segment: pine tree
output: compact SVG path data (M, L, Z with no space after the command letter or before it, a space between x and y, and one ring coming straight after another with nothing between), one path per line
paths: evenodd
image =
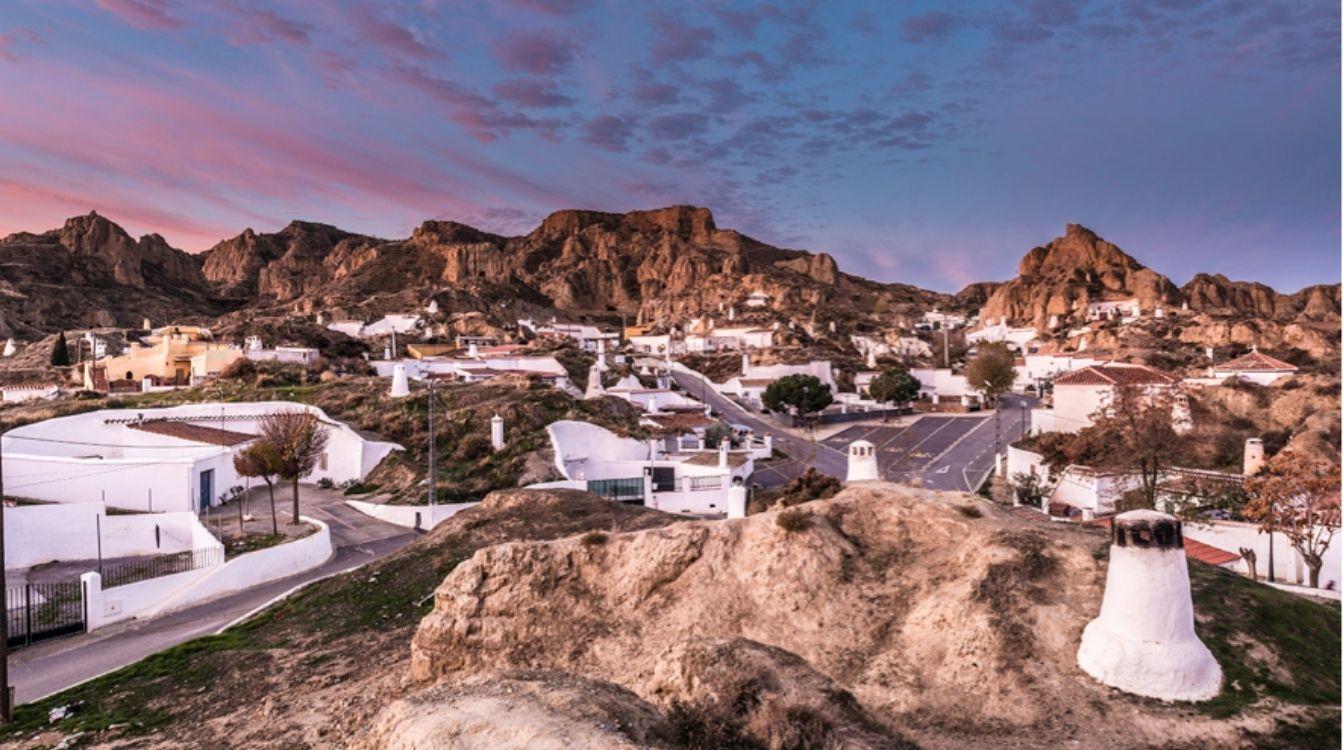
M71 364L70 355L67 344L64 331L62 329L55 341L51 352L50 361L51 365L61 367L68 366Z

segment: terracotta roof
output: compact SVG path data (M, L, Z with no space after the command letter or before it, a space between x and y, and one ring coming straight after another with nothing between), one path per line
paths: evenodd
M1062 375L1054 380L1054 385L1161 385L1178 383L1179 379L1175 376L1144 365L1102 364L1081 368Z
M1185 537L1184 546L1187 557L1215 566L1221 566L1239 559L1241 555Z
M1291 364L1256 351L1253 351L1242 356L1215 366L1216 370L1269 372L1278 371L1287 371L1294 372L1299 369Z
M217 446L230 447L253 440L256 436L248 434L201 425L159 419L126 423L129 428L183 440Z
M1221 566L1239 559L1240 555L1184 536L1183 543L1186 557L1216 566ZM1109 517L1095 520L1096 525L1109 529L1112 524L1112 518Z

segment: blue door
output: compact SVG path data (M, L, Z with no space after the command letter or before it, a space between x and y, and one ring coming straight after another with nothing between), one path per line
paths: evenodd
M210 506L214 497L213 488L213 469L207 469L200 472L199 491L199 498L198 511Z

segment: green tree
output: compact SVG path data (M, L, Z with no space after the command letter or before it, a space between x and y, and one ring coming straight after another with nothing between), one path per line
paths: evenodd
M867 389L869 397L878 403L889 404L903 404L914 400L918 395L921 385L919 381L909 373L908 369L902 366L895 366L887 369L871 381Z
M71 363L70 354L63 329L58 335L54 343L51 351L50 360L51 365L60 367L69 366Z
M235 470L239 476L262 479L267 485L272 516L272 534L278 534L278 524L274 488L275 479L278 473L279 461L272 446L268 442L259 440L236 454L233 459Z
M328 434L312 413L304 411L288 411L269 414L261 420L259 443L267 447L262 450L273 451L274 469L279 478L292 482L293 512L292 524L299 524L299 479L315 468L327 444Z
M1006 344L999 342L980 345L977 354L966 366L965 375L968 386L984 395L985 399L991 404L996 402L999 396L1010 391L1016 377L1014 365L1015 357Z
M822 410L834 402L830 387L814 375L794 374L777 379L768 386L762 396L763 404L771 411L785 412L790 411L801 417Z
M1340 527L1340 465L1334 460L1325 461L1297 455L1289 448L1276 455L1261 473L1247 480L1245 488L1251 499L1244 509L1244 516L1260 524L1261 531L1283 533L1308 566L1310 588L1318 588L1324 557Z
M1048 488L1037 475L1024 472L1018 472L1012 476L1011 483L1012 488L1015 492L1018 501L1021 505L1039 508L1042 507L1042 503L1047 493Z

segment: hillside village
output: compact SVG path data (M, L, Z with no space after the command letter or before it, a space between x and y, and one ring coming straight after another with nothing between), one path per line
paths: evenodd
M829 255L773 247L716 225L708 209L679 206L624 214L559 211L526 236L502 237L449 221L427 221L404 240L386 240L296 221L274 235L247 230L195 257L90 213L49 232L0 238L6 295L0 296L0 430L9 667L18 710L0 738L13 747L496 747L538 730L582 747L1057 747L1320 747L1338 743L1339 601L1340 285L1285 292L1202 273L1181 287L1079 224L1024 255L1017 277L944 294L847 275ZM69 269L70 295L43 295L37 250Z

